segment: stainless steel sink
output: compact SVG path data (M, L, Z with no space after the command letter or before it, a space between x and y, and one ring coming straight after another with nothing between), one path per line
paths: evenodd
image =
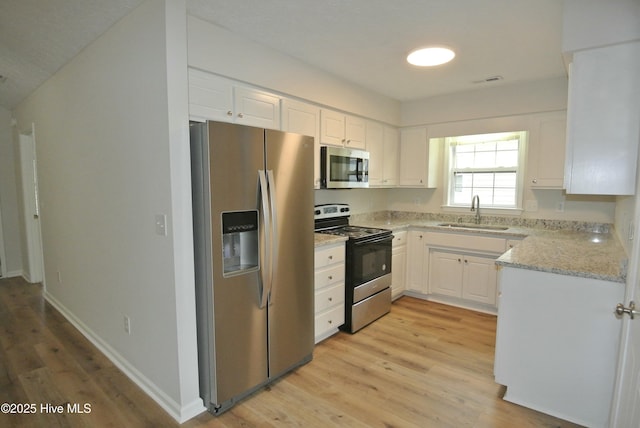
M468 223L439 223L438 226L448 227L463 228L473 229L490 230L500 230L500 231L509 229L509 226L489 225L478 224Z

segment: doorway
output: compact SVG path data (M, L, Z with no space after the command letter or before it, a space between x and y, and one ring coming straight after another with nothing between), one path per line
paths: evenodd
M25 248L23 274L26 280L32 283L43 282L43 255L40 222L40 211L38 189L38 180L36 156L35 127L32 123L31 129L19 134L19 150L22 192Z

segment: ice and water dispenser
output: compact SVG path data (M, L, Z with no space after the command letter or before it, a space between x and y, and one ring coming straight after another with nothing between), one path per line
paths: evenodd
M259 247L258 224L258 210L252 210L248 211L222 212L222 219L223 251L223 277L237 275L257 270L259 266Z

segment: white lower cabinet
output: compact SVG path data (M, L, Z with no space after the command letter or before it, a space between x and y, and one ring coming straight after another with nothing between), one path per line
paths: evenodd
M506 387L505 400L588 427L605 427L609 425L609 415L615 383L617 358L622 322L613 315L616 304L624 299L625 284L504 266L499 272L500 300L498 312L494 372L496 382Z
M428 281L430 293L443 295L491 305L496 305L496 274L495 257L466 254L439 250L431 250L429 256L429 274Z
M399 232L395 232L392 244L392 283L391 287L392 291L392 299L396 299L402 295L405 289L406 273L407 245L407 231L401 231Z
M315 275L314 279L315 293L315 344L338 332L338 327L344 324L345 280L345 243L341 243L315 247Z
M411 230L408 232L407 245L406 290L418 293L424 293L425 275L428 271L426 265L424 257L425 249L425 245L424 232L419 230Z

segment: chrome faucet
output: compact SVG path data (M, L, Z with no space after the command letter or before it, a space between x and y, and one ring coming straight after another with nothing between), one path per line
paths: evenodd
M472 197L471 209L470 209L473 213L475 210L475 222L476 224L480 224L480 200L478 195L476 195Z

